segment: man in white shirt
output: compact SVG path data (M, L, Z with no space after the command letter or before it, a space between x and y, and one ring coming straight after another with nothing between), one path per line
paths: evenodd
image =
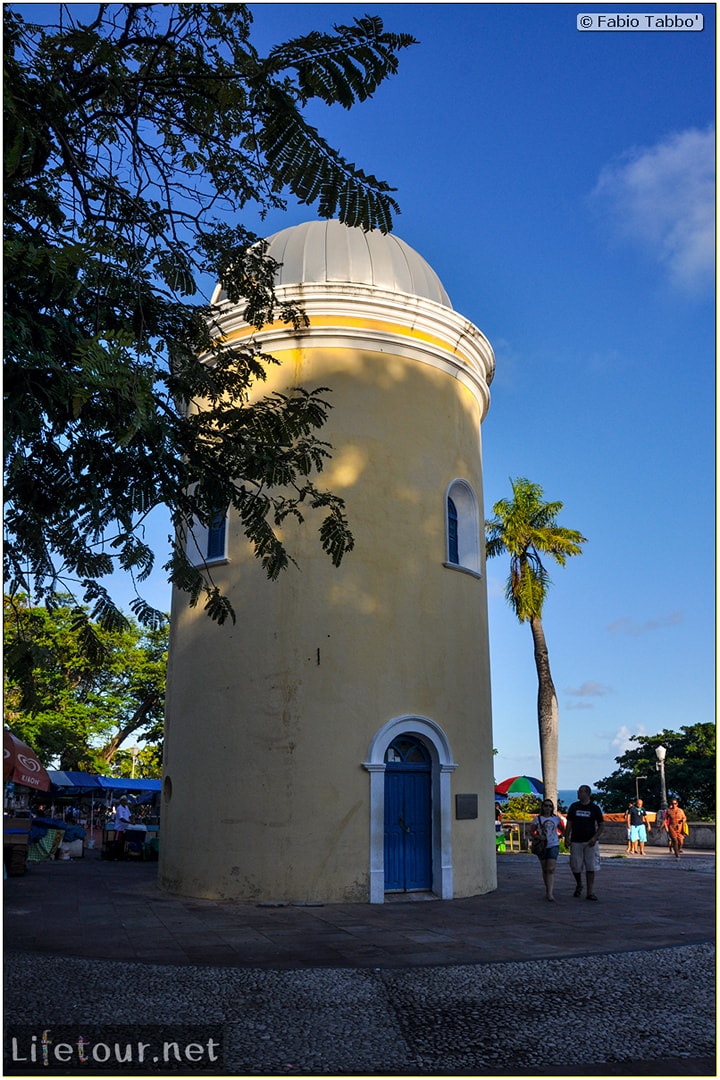
M119 859L124 857L125 845L125 841L124 834L131 820L131 816L128 806L128 801L127 796L121 796L116 806L115 815L113 825L115 833L112 858Z

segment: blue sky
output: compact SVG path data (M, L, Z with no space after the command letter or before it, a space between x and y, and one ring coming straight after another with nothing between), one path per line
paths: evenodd
M432 263L457 309L485 333L496 351L497 371L483 433L486 516L510 492L509 477L526 476L565 507L558 520L589 538L583 556L554 571L544 622L560 709L560 788L595 782L612 772L631 735L715 720L715 505L714 122L715 8L709 5L497 4L253 4L257 46L261 51L284 39L367 13L381 15L388 29L413 33L420 43L402 54L399 73L368 103L349 112L321 107L313 115L323 134L352 160L394 184L402 211L394 230ZM535 674L529 626L519 626L503 598L504 561L488 565L496 780L520 773L539 775ZM578 12L702 12L703 32L578 32ZM286 214L247 223L268 233L316 215L292 204ZM148 598L167 608L167 587L154 583Z

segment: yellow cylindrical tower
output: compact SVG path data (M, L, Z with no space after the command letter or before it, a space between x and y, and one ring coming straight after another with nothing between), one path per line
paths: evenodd
M490 677L483 533L481 424L488 407L495 358L481 331L453 310L444 288L426 261L400 239L324 221L288 228L270 239L269 254L281 263L277 295L298 298L311 323L301 331L275 324L254 335L281 363L269 369L263 393L300 386L331 388L333 410L321 434L334 448L322 478L329 489L344 498L356 546L336 569L321 550L314 521L284 529L283 539L297 564L270 583L231 514L223 532L200 539L217 583L232 600L238 622L219 627L182 595L173 597L168 687L159 883L168 890L200 897L290 901L382 901L388 892L428 891L444 899L490 891L496 887ZM220 297L222 331L229 340L252 334L239 312Z

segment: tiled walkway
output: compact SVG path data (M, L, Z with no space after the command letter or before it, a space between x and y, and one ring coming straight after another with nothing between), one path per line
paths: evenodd
M624 858L621 848L603 848L603 867L596 880L597 904L573 898L574 882L565 858L561 858L557 871L556 904L545 902L536 859L528 854L499 855L497 892L451 901L313 906L272 906L172 896L157 889L157 864L105 862L94 852L79 860L33 864L24 876L5 881L5 949L39 953L169 964L204 964L283 969L314 967L390 968L465 963L483 963L596 954L679 945L712 940L715 934L715 853L686 852L678 861L658 849L649 849L647 858Z

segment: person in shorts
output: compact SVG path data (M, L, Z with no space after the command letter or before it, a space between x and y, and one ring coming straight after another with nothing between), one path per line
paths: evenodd
M546 846L543 854L538 856L542 872L546 893L546 900L554 901L553 890L555 873L559 851L560 836L564 833L564 825L562 820L554 811L554 805L551 800L547 799L542 802L540 814L532 821L531 831L533 835L544 835L546 839Z
M576 882L574 897L582 896L582 871L586 876L586 899L594 902L598 899L594 892L594 877L600 866L600 858L598 842L604 829L604 819L600 807L591 800L591 787L583 785L578 788L578 801L571 804L567 816L565 839L570 848L570 867Z
M679 800L674 797L670 799L670 804L664 817L663 826L666 830L671 844L671 849L677 859L682 852L685 835L685 829L687 826L687 819L685 813L679 806Z
M643 800L638 798L629 811L630 831L630 837L633 854L645 855L644 847L647 841L650 830L650 825L647 812L644 808Z

